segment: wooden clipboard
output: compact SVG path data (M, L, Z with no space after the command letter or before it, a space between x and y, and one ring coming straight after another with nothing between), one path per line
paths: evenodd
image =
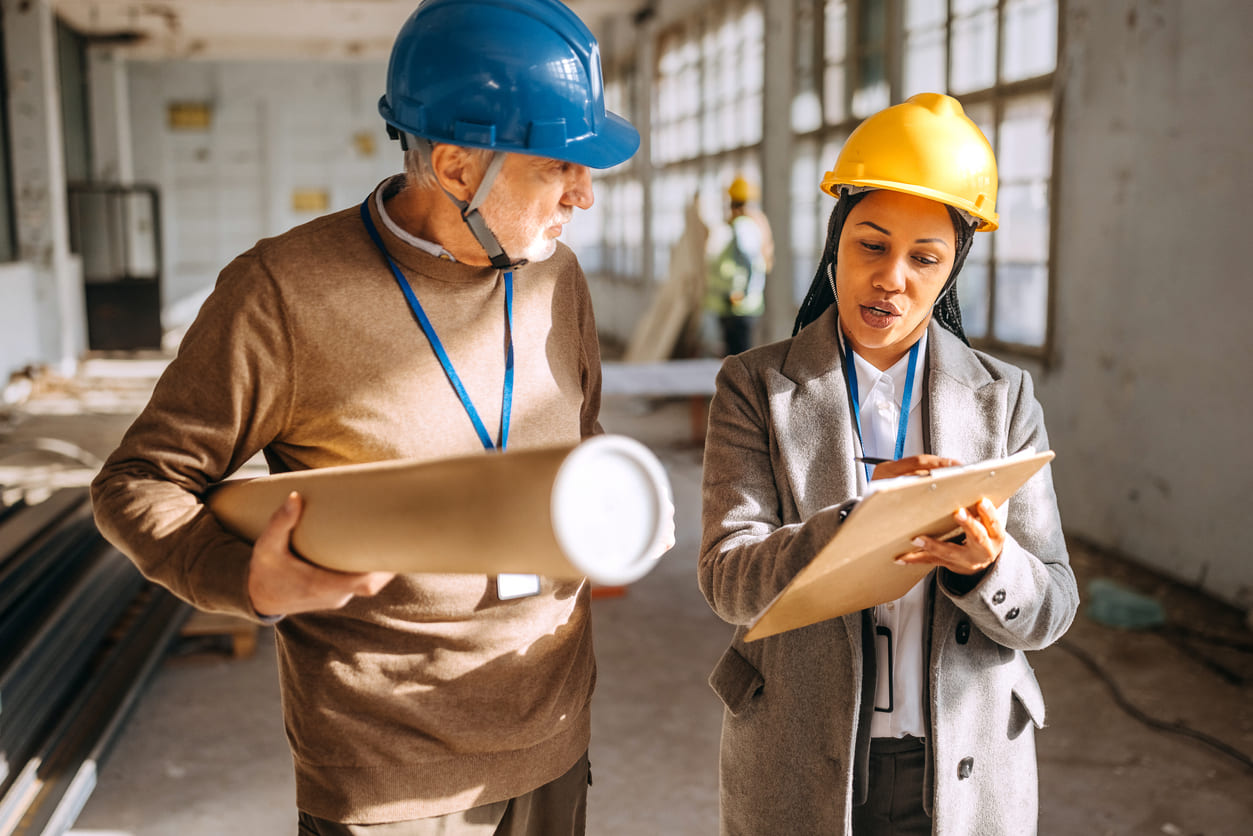
M957 532L951 514L986 497L1000 507L1032 476L1055 457L1053 451L1017 455L961 467L941 469L926 477L907 477L885 481L855 507L830 541L754 620L744 639L752 641L895 600L903 595L934 567L896 565L893 558L913 549L910 540L919 535L945 537Z

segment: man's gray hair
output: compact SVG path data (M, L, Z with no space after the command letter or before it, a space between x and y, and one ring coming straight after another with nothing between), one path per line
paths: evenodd
M433 144L419 139L416 143L405 151L404 161L408 187L423 189L435 188L439 185L431 164L431 151ZM489 165L494 152L490 149L464 147L471 156L479 159L484 169Z

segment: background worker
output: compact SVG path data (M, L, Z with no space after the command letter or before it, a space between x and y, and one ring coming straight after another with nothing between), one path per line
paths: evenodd
M739 354L753 345L753 331L764 310L765 285L773 262L773 240L769 224L764 214L749 205L755 198L755 188L742 176L736 176L727 190L729 205L728 224L731 238L710 263L706 287L706 308L718 318L725 355Z
M589 169L621 164L638 148L639 135L624 119L604 111L597 42L575 14L555 0L426 0L410 17L395 39L379 113L405 149L405 172L380 184L363 202L258 243L227 266L152 397L92 486L99 528L149 576L198 608L275 622L284 715L296 772L300 834L583 834L594 665L587 583L525 576L339 574L307 563L291 552L290 535L302 512L294 494L253 545L226 533L202 502L206 490L261 451L274 472L406 458L418 460L573 443L599 432L600 366L597 337L586 280L573 254L556 240L575 212L594 202ZM493 507L482 507L484 525L492 525Z
M821 188L836 198L824 252L792 338L724 361L711 407L704 466L700 586L712 608L737 631L710 681L725 704L720 775L723 834L1031 834L1036 828L1038 798L1033 730L1043 725L1045 703L1024 651L1046 648L1068 629L1079 603L1048 467L1040 471L1007 502L1003 518L987 499L953 514L965 540L947 543L923 536L898 561L935 568L899 600L750 643L743 638L747 626L831 538L871 481L1049 447L1043 416L1028 372L969 347L962 329L955 281L977 230L995 230L996 166L991 147L955 98L923 93L868 118L849 137ZM872 468L856 461L863 456L889 460Z

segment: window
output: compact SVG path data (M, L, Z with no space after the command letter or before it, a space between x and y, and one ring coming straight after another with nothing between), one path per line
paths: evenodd
M666 278L671 249L684 231L688 207L697 198L703 219L711 228L711 238L717 239L725 211L725 189L737 173L760 185L759 149L762 133L764 19L760 4L737 3L714 6L662 33L658 43L652 146L653 169L651 229L653 245L653 276L659 280Z
M856 36L853 46L854 71L853 75L852 110L855 116L863 118L881 110L891 104L888 77L888 28L887 24L888 0L863 0L854 4L856 23Z
M960 293L967 336L980 345L1043 355L1049 338L1050 251L1054 117L1052 89L1056 61L1058 26L1057 0L799 0L798 23L820 14L821 45L797 37L798 49L820 53L820 61L797 60L798 91L814 84L820 86L823 117L820 128L794 121L798 143L793 175L797 303L803 296L822 248L832 201L809 195L833 164L843 138L866 116L921 91L937 91L956 96L993 145L998 159L1000 229L992 235L979 234L960 278ZM801 77L806 63L813 63L812 78ZM816 210L818 222L800 215Z
M56 46L59 69L59 85L63 131L65 175L68 182L83 182L91 179L89 135L88 95L86 71L86 39L58 19L56 25Z
M591 210L578 214L576 222L568 226L563 240L578 253L581 265L588 274L603 274L621 277L638 277L642 272L644 207L642 186L634 173L632 160L610 169L593 171L595 199ZM605 108L632 121L633 107L630 94L635 85L635 74L633 68L627 66L605 69Z

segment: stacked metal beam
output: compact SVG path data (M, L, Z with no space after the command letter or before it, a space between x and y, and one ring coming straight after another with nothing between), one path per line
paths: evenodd
M128 560L103 540L92 522L86 489L61 489L43 502L0 509L0 836L58 836L69 829L95 785L96 770L190 610L171 595L143 579Z

